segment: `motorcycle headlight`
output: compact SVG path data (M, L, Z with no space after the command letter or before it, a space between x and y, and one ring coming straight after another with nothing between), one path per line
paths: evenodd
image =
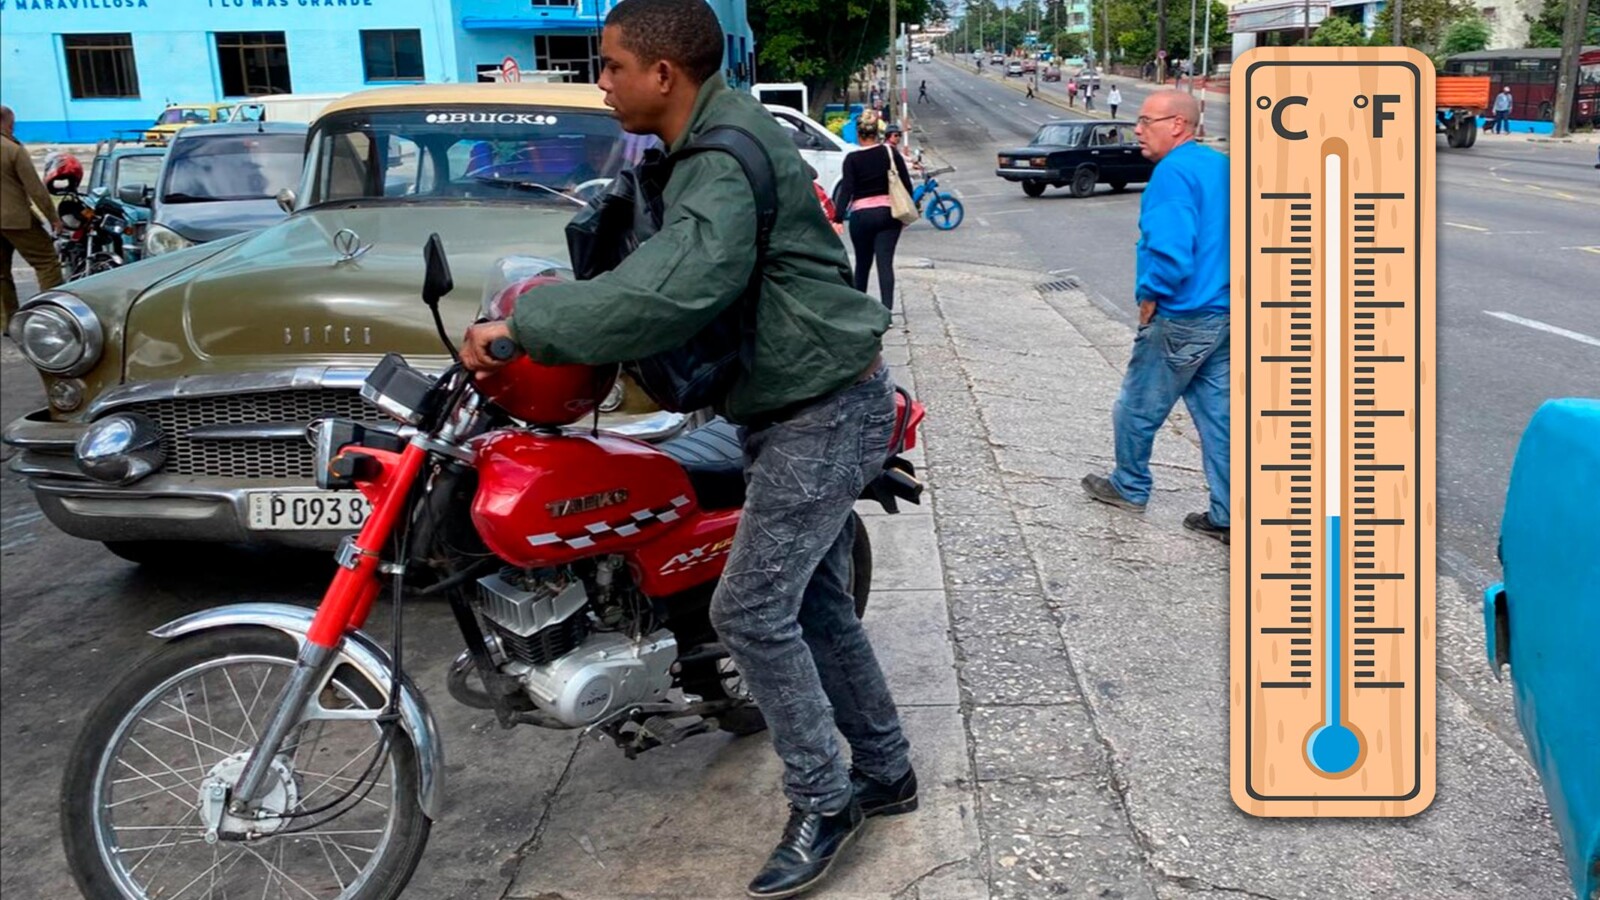
M145 252L147 256L155 256L187 248L195 244L172 229L158 224L150 224L145 235Z
M96 315L82 300L70 293L51 291L39 295L29 301L17 315L11 327L23 355L37 368L49 374L66 377L76 376L88 371L100 358L104 345L103 331Z

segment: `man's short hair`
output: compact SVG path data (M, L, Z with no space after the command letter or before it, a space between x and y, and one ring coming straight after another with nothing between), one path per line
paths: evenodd
M723 36L721 23L705 0L623 0L606 16L605 25L618 27L622 34L622 45L648 65L661 60L672 62L698 84L707 81L721 69L723 58Z

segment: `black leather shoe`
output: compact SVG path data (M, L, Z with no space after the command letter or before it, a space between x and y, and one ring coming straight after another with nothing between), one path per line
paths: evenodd
M860 832L865 819L860 805L853 798L847 808L832 816L792 809L783 836L761 871L747 887L748 896L769 900L794 896L812 888L823 880L840 854Z
M1183 522L1184 527L1188 529L1215 539L1226 545L1230 545L1230 526L1216 526L1210 519L1208 513L1190 513L1185 518Z
M918 784L914 770L909 769L904 776L892 783L879 781L853 768L850 772L850 778L855 795L865 817L890 816L912 812L918 808Z

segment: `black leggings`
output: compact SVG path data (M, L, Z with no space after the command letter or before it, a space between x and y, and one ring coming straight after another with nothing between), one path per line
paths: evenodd
M875 256L877 261L879 286L882 301L888 309L893 310L894 275L893 261L898 241L904 226L895 218L889 207L877 207L850 212L849 231L855 254L855 289L865 292Z

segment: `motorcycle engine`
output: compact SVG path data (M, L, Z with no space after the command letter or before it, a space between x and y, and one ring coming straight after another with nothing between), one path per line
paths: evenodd
M504 658L500 669L520 680L536 706L569 727L583 727L620 708L638 703L664 701L673 683L670 668L677 656L676 640L666 628L636 638L620 630L603 630L594 613L585 581L564 570L529 573L509 567L478 581L478 610L487 623L489 636Z

